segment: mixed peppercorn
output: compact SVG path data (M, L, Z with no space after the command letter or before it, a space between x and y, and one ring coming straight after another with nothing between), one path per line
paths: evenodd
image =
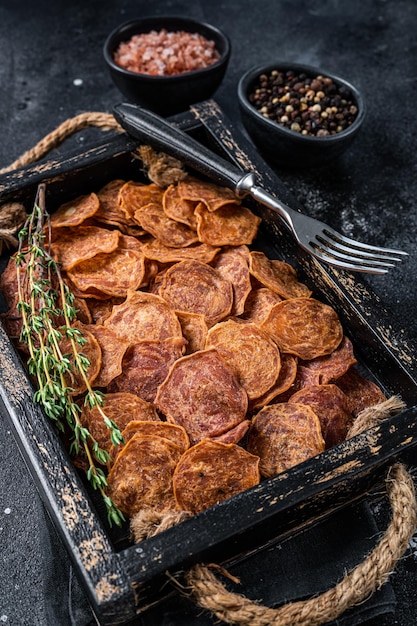
M332 78L321 75L313 77L301 72L272 70L269 74L261 74L254 85L248 97L250 103L265 117L295 132L307 135L322 137L338 133L344 130L353 123L358 113L358 108L353 99L350 90L343 85L336 84Z

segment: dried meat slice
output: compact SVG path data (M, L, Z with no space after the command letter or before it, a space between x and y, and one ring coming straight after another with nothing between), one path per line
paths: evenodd
M291 404L295 403L310 406L318 417L320 421L323 437L327 448L336 445L345 440L349 428L353 421L353 416L349 409L347 398L343 392L334 384L326 384L307 387L293 394L288 401Z
M185 353L188 354L204 349L208 330L204 315L200 314L184 312L185 313L178 313L177 315L181 325L182 333L187 342Z
M175 311L203 314L209 327L226 317L230 313L233 303L233 293L232 284L226 280L212 267L198 261L182 261L170 267L164 274L158 288L159 295L164 298Z
M247 394L239 383L235 374L215 349L208 349L178 359L171 368L167 377L159 388L155 400L155 405L166 417L169 422L178 424L184 427L188 434L192 445L204 438L220 435L240 424L245 418L248 402Z
M6 303L9 308L15 308L16 305L19 299L18 286L17 272L16 255L11 255L4 270L0 275L0 289ZM21 282L24 289L24 295L26 301L30 296L29 290L26 284L27 265L25 261L20 266Z
M94 216L94 219L100 222L113 225L123 224L127 224L127 216L125 211L120 206L118 201L119 193L126 181L121 179L114 179L105 185L98 191L97 195L99 199L100 205L98 210Z
M91 407L83 405L80 417L82 424L86 427L102 449L111 452L112 446L110 431L104 421L103 413L116 424L120 431L124 431L128 424L134 421L140 421L140 423L150 422L151 423L160 421L154 405L143 400L136 395L128 393L106 393L100 410L97 406Z
M80 331L83 341L82 345L75 339L72 340L64 335L59 343L62 355L69 360L71 370L65 374L65 381L70 390L72 395L77 396L85 392L87 388L86 379L92 386L100 371L102 358L100 345L94 336L79 322L75 322L73 326ZM73 340L75 343L76 352L87 358L89 362L89 366L85 372L75 356L73 346Z
M108 476L108 494L115 504L128 518L132 517L144 508L152 508L161 512L166 512L176 508L172 480L174 471L181 456L181 449L171 441L163 437L135 434L119 453Z
M76 319L83 323L88 325L92 323L92 317L86 301L82 299L74 297L73 305L76 311Z
M158 388L165 380L172 365L182 356L185 342L184 338L170 338L163 341L145 341L131 345L126 352L122 364L122 373L110 383L108 388L110 392L123 391L135 394L149 402L154 403Z
M249 255L249 250L246 245L234 247L225 247L218 253L213 262L213 266L223 278L231 282L233 290L233 303L231 311L231 315L237 316L242 314L244 310L246 300L252 289L250 278L248 263Z
M163 244L168 247L180 248L187 247L198 242L199 240L197 233L186 225L169 218L159 204L150 203L141 209L135 212L134 218L143 229L152 235Z
M273 400L280 401L279 396L290 390L296 379L298 359L293 355L282 353L281 356L281 368L277 379L274 384L266 393L250 402L250 408L251 410L263 407L268 404Z
M352 366L346 373L334 382L343 392L347 398L348 405L349 409L355 417L363 410L385 401L387 398L381 389L372 381L363 376Z
M122 431L122 435L125 443L127 443L134 435L138 433L142 435L155 436L159 436L167 439L173 442L181 451L183 454L190 446L189 439L185 429L178 425L160 421L147 421L131 420Z
M348 337L344 336L340 344L331 354L323 356L307 361L300 361L298 369L298 374L300 381L300 387L322 384L326 384L335 381L348 371L351 366L357 363L353 350L353 345Z
M175 248L166 246L156 239L143 245L142 252L147 259L157 261L161 263L175 263L184 260L195 260L204 263L210 263L214 258L220 249L219 247L215 247L207 244L201 243L193 244L184 248Z
M239 424L235 427L220 435L211 438L211 440L229 444L232 443L236 444L240 442L245 436L249 429L250 425L250 420L245 420Z
M100 345L102 358L100 370L94 381L94 387L98 387L103 388L107 387L112 380L122 373L122 360L125 353L131 342L121 338L112 330L102 325L92 324L83 327L87 330L94 336Z
M233 191L227 188L219 186L213 183L206 181L202 181L192 177L188 177L178 182L178 193L181 198L195 202L203 202L209 211L215 211L227 204L234 203L238 205L240 203Z
M127 217L133 218L136 211L138 211L151 202L162 206L162 202L164 189L156 184L145 184L129 181L124 184L120 190L118 198L119 205L126 216Z
M64 227L73 227L79 225L88 219L95 216L100 206L100 202L98 196L94 193L80 196L72 200L61 205L51 216L51 224L53 228Z
M331 353L339 346L343 337L343 329L337 314L332 307L312 298L293 298L281 302L273 306L266 319L260 326L275 340L282 352L293 354L304 360L308 360Z
M53 231L55 236L51 246L52 255L61 266L63 270L69 270L81 262L92 258L98 254L103 253L112 253L118 246L120 233L116 230L113 231L95 226L77 226L79 227L61 228L57 231Z
M237 246L246 244L250 245L256 237L261 219L253 213L247 208L234 203L227 204L214 211L210 211L203 202L200 202L195 209L195 214L197 218L197 229L198 239L202 242L214 246Z
M71 281L80 291L88 294L87 298L92 295L92 290L97 290L97 292L110 296L126 296L128 291L137 289L141 284L145 271L145 265L144 256L139 252L135 250L117 248L114 252L107 254L101 253L90 259L78 264L66 273Z
M273 386L277 379L281 368L281 361L279 349L269 336L256 325L249 322L240 322L229 319L225 322L221 322L210 328L207 335L206 348L215 348L236 373L240 383L247 393L249 400L262 396Z
M266 319L272 307L283 300L283 298L268 288L264 287L256 289L252 289L246 298L244 312L241 314L241 318L259 325Z
M85 298L84 300L89 310L91 317L92 323L97 324L103 324L104 320L108 318L112 311L114 305L121 304L124 300L124 298L110 297L106 299Z
M178 222L185 224L195 231L197 230L197 219L194 213L196 202L183 198L179 195L179 191L177 185L171 184L165 191L163 197L163 210L168 217Z
M126 249L135 250L141 253L143 248L143 243L138 237L121 233L119 239L118 247L121 249Z
M290 265L282 261L270 259L262 252L253 250L250 254L249 264L250 272L261 284L270 289L285 299L293 298L308 297L312 294L311 290L305 285L299 282L297 276L295 269Z
M175 497L178 507L193 514L197 514L258 484L260 480L259 467L259 457L251 454L239 446L232 443L228 444L216 441L205 440L192 447L183 454L174 472L173 483Z
M260 463L259 467L261 475L265 477L272 477L324 451L325 443L322 435L320 421L311 407L300 404L281 403L263 407L253 418L249 435L247 448L249 452L260 457Z
M63 279L68 288L74 296L76 298L89 300L102 301L113 300L112 296L104 293L95 287L91 287L85 290L81 290L74 284L66 273L63 273Z
M161 341L171 337L182 338L182 329L177 316L170 306L163 298L151 293L139 291L133 291L128 293L126 300L121 304L114 306L110 315L104 322L104 326L111 329L120 337L134 343L152 340Z

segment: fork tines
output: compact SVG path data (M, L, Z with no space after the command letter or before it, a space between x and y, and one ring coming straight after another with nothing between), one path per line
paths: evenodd
M323 229L323 236L317 235L315 239L311 243L318 258L336 266L367 273L384 274L397 263L402 261L409 253L399 250L379 247L359 242L349 238L329 229Z

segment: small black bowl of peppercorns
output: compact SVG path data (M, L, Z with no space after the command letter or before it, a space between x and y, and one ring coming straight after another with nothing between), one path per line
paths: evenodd
M241 115L244 126L259 150L276 163L291 167L311 167L324 165L340 156L351 144L363 123L365 112L365 106L361 95L355 87L342 78L310 66L285 62L276 62L266 66L259 66L246 72L239 81L238 96Z

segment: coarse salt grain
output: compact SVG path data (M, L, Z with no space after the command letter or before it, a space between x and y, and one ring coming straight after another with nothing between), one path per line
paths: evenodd
M124 69L138 73L160 76L174 75L207 67L211 65L220 59L220 55L215 47L215 43L196 33L189 33L184 31L168 32L165 28L158 32L153 30L148 33L135 35L129 40L120 44L114 55L114 61Z

